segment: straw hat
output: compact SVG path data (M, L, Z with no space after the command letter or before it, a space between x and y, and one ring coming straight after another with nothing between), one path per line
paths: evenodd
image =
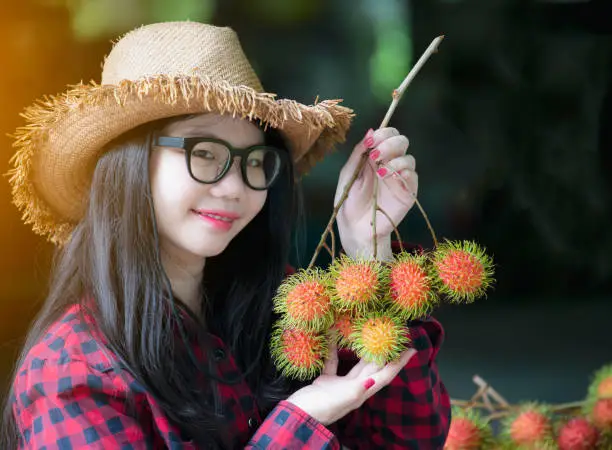
M24 221L32 225L35 232L58 244L65 243L74 227L84 214L94 167L106 144L131 129L147 122L178 115L208 112L231 115L258 121L278 129L285 137L299 174L304 174L338 142L343 142L353 116L352 110L339 105L340 100L327 100L308 106L264 92L261 83L243 52L237 36L232 29L193 22L167 22L143 26L128 33L116 42L104 63L101 83L80 84L55 97L46 97L25 110L26 125L17 130L14 145L18 150L11 160L10 180L14 202L22 212Z

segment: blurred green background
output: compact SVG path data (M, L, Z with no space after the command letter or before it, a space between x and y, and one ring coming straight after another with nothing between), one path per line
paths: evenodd
M439 357L440 372L453 397L467 398L476 390L470 378L478 373L511 401L527 399L555 402L575 400L584 396L591 372L612 360L612 276L612 132L612 27L602 1L560 1L258 0L25 0L3 3L0 18L0 90L1 172L6 173L12 152L7 134L22 124L19 112L38 97L63 91L66 85L99 78L102 59L110 50L111 40L138 25L159 21L188 19L233 27L267 90L309 104L317 98L341 98L358 113L346 144L308 175L303 182L307 212L305 232L300 237L303 247L294 258L306 265L331 212L337 175L351 149L370 127L377 128L391 100L391 93L433 38L443 33L447 37L407 91L390 124L409 136L420 179L419 197L440 238L473 239L486 246L497 262L497 285L487 300L468 306L444 307L436 314L446 328L446 341ZM45 294L51 247L21 223L5 178L0 185L0 307L0 379L3 388L27 328ZM404 240L431 246L431 240L416 207L400 227Z

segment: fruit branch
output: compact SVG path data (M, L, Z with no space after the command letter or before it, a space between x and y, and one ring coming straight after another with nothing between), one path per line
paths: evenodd
M513 414L520 410L521 405L515 405L511 404L495 390L492 386L479 376L475 374L473 381L478 387L477 391L470 400L451 399L451 405L466 409L486 409L490 413L482 418L487 422L500 419ZM584 407L586 402L583 400L579 401L549 405L547 410L558 413L569 412ZM491 397L498 404L494 406L491 402Z
M394 230L395 235L400 247L400 251L402 252L404 251L403 242L401 236L397 227L393 220L391 218L382 208L378 207L377 210L379 211L385 216L392 226Z
M438 46L445 36L441 35L433 40L403 81L397 89L393 91L393 100L379 128L386 127L390 120L404 92L424 64L433 53L437 52ZM316 248L309 264L308 269L312 268L326 240L328 234L332 231L335 220L341 207L348 197L350 190L359 176L365 165L368 157L372 149L367 149L364 153L359 163L349 181L343 191L342 195L333 210L332 214ZM376 215L378 208L377 200L378 194L378 179L375 175L374 183L372 223L373 231L374 259L376 259L377 246L376 229ZM424 214L423 208L417 203L421 212ZM428 220L426 219L431 232L432 230Z

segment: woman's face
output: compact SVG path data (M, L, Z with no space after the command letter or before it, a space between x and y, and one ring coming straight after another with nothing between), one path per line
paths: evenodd
M161 247L166 252L186 260L202 259L220 254L230 242L261 210L266 200L267 192L254 190L247 186L242 179L238 157L224 177L214 184L202 184L191 177L188 170L184 149L154 146L150 160L150 181ZM253 124L246 120L213 114L203 114L172 123L161 131L160 135L175 137L211 137L223 140L236 147L243 148L265 143L263 132Z

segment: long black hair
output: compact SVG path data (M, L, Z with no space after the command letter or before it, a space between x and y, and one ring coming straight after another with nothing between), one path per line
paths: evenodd
M194 331L203 346L207 343L204 327L222 339L229 347L247 383L255 394L258 405L264 413L288 394L288 385L275 372L267 347L274 318L270 301L285 274L290 252L292 230L302 202L294 179L293 163L285 164L280 177L270 189L263 209L230 243L220 255L207 259L203 279L205 324L188 315L194 326L186 327L180 301L174 298L161 262L148 171L152 134L163 127L166 121L139 127L110 144L95 168L86 213L75 229L69 242L56 252L48 296L28 335L16 367L17 371L30 350L70 305L78 304L91 315L105 338L109 349L118 356L122 367L133 375L157 400L169 418L185 436L205 448L224 448L232 431L227 430L223 419L214 413L220 406L211 404L210 389L201 385L201 379L213 381L213 372L206 373L208 365L195 360L185 339L193 339ZM2 448L17 448L19 438L11 403L7 401L3 417ZM265 132L266 143L279 147L289 154L281 136L269 127ZM231 383L237 380L216 380Z

